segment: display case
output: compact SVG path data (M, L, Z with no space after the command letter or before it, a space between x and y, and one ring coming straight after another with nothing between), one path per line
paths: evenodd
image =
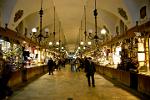
M22 65L21 66L22 62L22 48L20 44L14 43L9 41L5 41L7 40L1 38L0 41L1 49L3 56L4 59L9 59L9 60L11 63L14 70L15 70L19 69Z
M148 37L139 37L138 40L138 55L139 69L140 72L149 72L149 56L150 48L149 41L150 41Z

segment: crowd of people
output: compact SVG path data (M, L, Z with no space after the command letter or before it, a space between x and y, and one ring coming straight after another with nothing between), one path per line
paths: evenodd
M96 70L94 62L93 62L91 57L88 57L80 58L79 57L71 61L71 71L76 71L77 72L81 70L83 70L86 74L86 75L88 82L89 88L91 85L91 80L92 82L92 86L95 87L94 72L95 74Z
M59 59L61 58L53 60L54 59L50 58L47 63L48 67L48 69L49 75L53 75L54 73L53 74L54 70L61 70L61 67L65 67L65 63L66 63L65 59Z
M68 63L71 65L71 71L74 72L78 72L82 70L86 73L87 81L88 81L88 85L90 88L92 82L92 86L95 87L95 84L94 75L96 71L94 62L93 62L91 57L87 57L81 58L78 57L78 58L70 60L69 61ZM53 75L55 73L53 73L55 69L59 70L62 68L60 67L65 67L66 61L66 60L59 59L55 60L54 61L51 57L48 61L47 66L48 64L48 69L49 75Z
M65 64L68 63L72 66L70 67L74 66L75 73L76 72L83 70L86 74L87 79L88 83L88 84L90 87L92 82L92 86L95 87L94 73L96 72L95 65L93 61L92 62L92 58L88 57L88 58L86 57L84 58L77 58L73 60L69 61L65 59L55 59L55 60L51 58L47 61L48 69L48 73L49 75L53 75L54 70L61 70L61 68L65 68ZM11 64L10 59L4 60L3 57L2 53L0 53L0 100L2 100L7 97L12 95L13 91L12 90L8 85L8 83L12 75L13 71Z

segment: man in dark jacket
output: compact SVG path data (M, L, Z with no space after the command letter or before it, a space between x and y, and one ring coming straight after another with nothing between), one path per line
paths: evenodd
M47 63L48 67L49 75L52 74L53 75L54 66L54 62L51 57L48 61L48 65Z
M85 59L85 69L87 80L88 78L88 82L89 88L91 86L91 82L90 79L92 79L92 86L95 87L94 73L96 72L95 66L93 61L92 63L92 58L90 57L87 59Z

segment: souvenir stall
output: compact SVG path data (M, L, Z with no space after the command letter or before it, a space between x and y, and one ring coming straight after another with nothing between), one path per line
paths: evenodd
M150 53L149 55L150 49L150 45L149 44L150 38L148 37L144 37L146 38L138 38L138 55L137 53L138 57L138 61L139 65L138 69L140 73L141 73L149 74L149 68L150 70L149 65L149 60L150 58L149 57Z
M20 43L16 43L19 42L14 40L12 41L11 39L5 38L2 37L0 40L1 50L3 54L3 57L6 61L8 58L11 63L11 65L12 65L14 70L20 69L19 68L23 65L21 65L23 60L22 57L22 45L21 47Z
M122 61L124 62L124 68L128 67L128 68L124 70L130 70L130 69L131 65L128 63L132 63L132 67L131 69L136 69L138 72L143 73L148 73L149 71L149 53L150 49L148 48L150 48L149 43L149 37L147 36L136 36L136 33L134 37L130 37L126 39L122 42L121 60Z
M35 46L33 46L32 48L31 46L30 55L29 54L30 58L31 65L35 65L38 64L39 60L40 62L40 57L37 55L39 55L38 52L38 48Z
M117 68L117 65L120 64L121 60L121 54L120 56L121 50L121 46L119 45L122 45L117 43L116 45L106 46L103 47L103 49L101 49L100 54L97 56L99 57L98 60L99 65L104 66L115 68Z
M41 64L47 64L46 61L47 56L48 56L46 52L47 52L46 49L42 49L41 52L41 59L40 60Z
M9 29L5 29L1 27L0 28L0 45L1 51L5 60L9 60L11 62L13 71L12 76L9 82L9 84L11 87L13 86L29 80L35 76L40 75L47 72L47 66L44 62L46 54L47 51L38 48L38 43L36 43L32 42L29 38L25 37L23 37L16 32ZM40 47L42 48L42 46Z
M24 46L23 54L24 62L27 66L28 64L28 67L32 67L46 64L46 61L45 63L46 59L50 58L49 57L49 51L45 49L40 48L37 46L32 46L27 44L29 43L24 43L23 46L24 44L23 48Z
M117 44L112 46L112 53L110 55L111 60L109 61L111 62L110 65L111 67L116 68L117 68L118 64L120 64L121 60L121 52L122 48L121 47L121 43L117 43Z
M138 91L145 94L150 95L150 85L146 83L150 83L150 79L149 75L150 75L149 69L150 69L149 65L150 61L150 27L150 23L148 20L148 22L143 24L139 26L138 32L137 33L137 28L136 26L133 28L127 31L126 33L121 40L121 44L119 48L113 45L111 45L112 51L112 53L117 54L117 56L119 51L120 57L120 66L117 66L118 69L108 67L106 66L98 66L97 68L97 72L101 74L105 75L120 82L121 83ZM115 38L110 42L104 43L106 44L111 43L115 44L112 41L115 40L118 42ZM118 52L114 53L116 52L114 51L118 51ZM122 67L120 68L118 68L118 67ZM113 49L116 48L118 49ZM115 59L114 60L115 62Z
M110 53L109 49L106 48L108 47L103 47L103 49L99 50L97 54L96 53L97 57L98 58L96 58L99 65L105 66L109 64L108 57L109 51Z

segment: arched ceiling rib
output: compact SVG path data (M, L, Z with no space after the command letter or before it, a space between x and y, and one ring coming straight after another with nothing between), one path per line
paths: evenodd
M41 0L18 0L16 3L16 7L15 5L11 14L11 16L9 22L9 28L14 29L15 29L15 28L21 21L32 13L36 12L40 12L39 11L41 8ZM50 14L53 10L53 4L52 0L42 0L44 1L43 4L43 10L46 11L44 10L49 9L50 13L49 11ZM23 10L24 13L22 17L21 16L21 20L20 18L15 24L14 19L15 13L19 10Z

